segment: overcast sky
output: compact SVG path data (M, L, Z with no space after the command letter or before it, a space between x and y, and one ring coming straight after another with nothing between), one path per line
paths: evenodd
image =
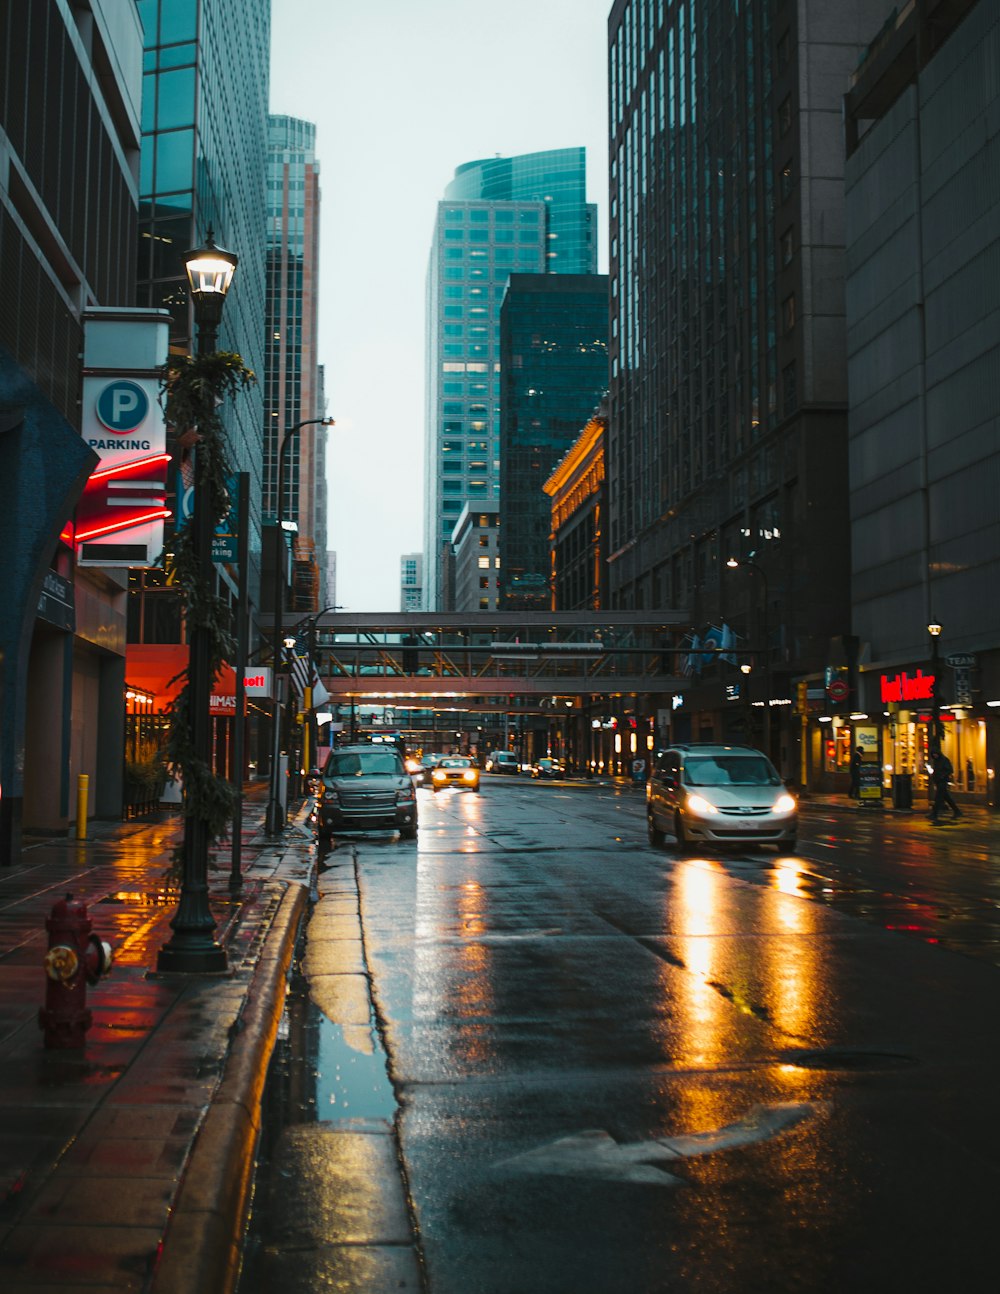
M399 605L399 556L421 549L424 424L425 276L437 202L457 165L477 158L580 145L587 149L588 199L599 204L599 269L606 270L606 23L612 0L507 0L491 5L470 0L272 0L271 110L315 122L322 191L319 346L326 374L329 413L338 423L329 432L329 544L338 554L337 602L352 611L395 611Z

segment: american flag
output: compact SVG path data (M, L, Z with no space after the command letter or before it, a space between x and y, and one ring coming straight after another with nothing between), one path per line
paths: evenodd
M291 648L286 649L292 685L300 705L304 702L306 688L312 686L312 707L322 704L329 698L329 694L321 682L316 664L309 656L309 643L307 634L300 634Z

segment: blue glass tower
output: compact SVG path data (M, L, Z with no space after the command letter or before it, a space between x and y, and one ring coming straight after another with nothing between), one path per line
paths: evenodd
M571 148L507 158L484 159L459 166L438 208L427 281L427 355L425 477L424 608L440 609L442 598L442 556L464 504L496 510L499 495L500 309L510 274L588 274L596 271L596 209L586 202L585 149Z
M137 305L169 309L174 318L170 347L181 352L194 351L193 314L181 256L202 242L210 225L218 243L239 255L239 265L223 314L219 349L236 351L257 374L264 374L263 321L265 316L266 196L271 0L138 0L144 36ZM262 383L225 407L232 468L251 473L251 586L257 583L261 548L260 525L263 407Z

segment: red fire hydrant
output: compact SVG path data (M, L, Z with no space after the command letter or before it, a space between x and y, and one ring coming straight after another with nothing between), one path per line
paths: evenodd
M44 962L46 974L46 1001L39 1013L39 1023L44 1032L45 1049L82 1048L92 1020L92 1013L86 1005L86 985L95 983L110 970L112 959L111 947L91 933L92 927L85 904L69 895L55 903L46 922L49 938L49 947Z

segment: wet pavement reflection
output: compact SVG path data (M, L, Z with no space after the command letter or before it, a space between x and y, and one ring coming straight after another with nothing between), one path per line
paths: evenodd
M388 1288L345 1266L344 1226L334 1194L317 1184L311 1212L299 1186L320 1172L343 1192L348 1220L356 1206L352 1173L371 1169L336 1133L372 1138L392 1123L430 1294L657 1294L661 1291L810 1291L987 1288L993 1278L990 1212L1000 1148L993 1112L996 1032L983 1026L995 1000L995 890L990 839L971 832L966 854L894 822L844 821L820 811L805 814L799 853L749 852L697 857L647 846L641 797L615 791L484 780L481 796L419 793L420 839L360 838L333 851L321 880L325 916L301 962L310 992L290 995L288 1036L276 1061L262 1190L273 1230L257 1239L258 1258L292 1262L299 1288L325 1288L335 1253L345 1289ZM398 1258L406 1241L365 1242ZM400 1181L387 1159L383 1179Z

